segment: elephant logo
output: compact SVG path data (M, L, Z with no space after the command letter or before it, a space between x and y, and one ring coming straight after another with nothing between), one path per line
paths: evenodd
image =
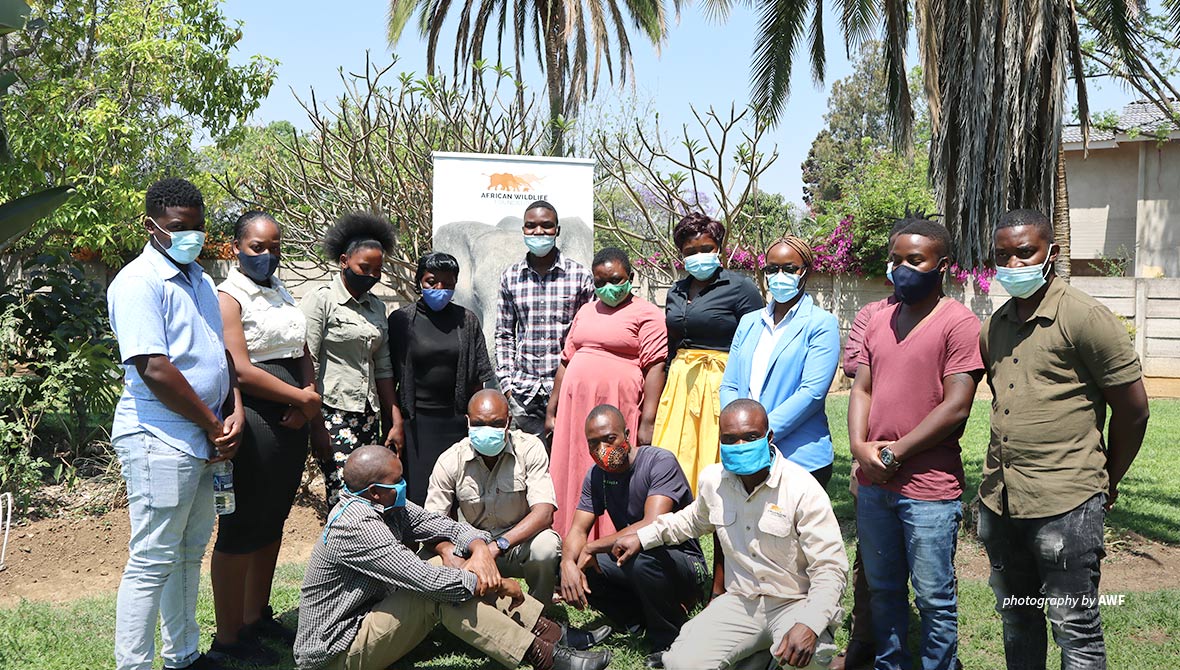
M533 174L524 174L518 175L510 173L494 173L490 175L483 175L489 178L487 190L494 191L529 192L535 190L538 184L543 178Z

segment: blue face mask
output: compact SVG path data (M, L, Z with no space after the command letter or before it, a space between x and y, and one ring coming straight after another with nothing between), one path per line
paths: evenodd
M170 232L164 229L152 218L148 217L160 232L168 236L170 240L170 246L163 251L176 262L183 265L188 264L196 260L202 250L206 237L206 233L201 231L182 231Z
M428 307L433 311L440 311L450 303L453 298L454 293L454 289L439 289L425 288L421 290L423 300Z
M900 301L906 304L914 304L923 300L942 284L942 273L938 267L932 270L925 272L920 271L907 264L902 264L894 268L891 276L893 281L895 294Z
M280 260L278 256L269 252L255 255L249 255L244 252L238 251L239 270L249 278L259 283L268 283L270 279L277 270Z
M525 244L533 255L539 257L544 257L555 247L556 239L556 235L532 235L526 234L522 236Z
M893 275L893 271L894 265L892 261L887 263L885 275L890 284L894 284Z
M360 500L382 514L394 509L405 508L407 483L404 479L394 484L384 484L376 483L355 492L345 487L344 491L358 497L347 500L337 513L327 523L322 534L322 542L327 545L329 531L337 519L342 515L349 505ZM359 497L369 488L374 487L397 491L394 503L389 506L383 506Z
M775 303L785 303L789 302L799 294L800 288L801 276L784 272L780 272L767 277L767 286Z
M719 254L715 252L702 252L685 257L684 262L685 270L696 279L700 281L704 281L711 278L721 265Z
M1027 266L1015 268L997 267L995 278L1008 293L1014 297L1022 299L1027 298L1032 295L1047 283L1049 256L1048 254L1045 261L1040 266Z
M750 442L734 444L720 443L720 451L721 461L725 469L739 475L751 475L771 466L772 456L770 452L769 435Z
M506 433L505 429L492 426L469 426L468 436L472 446L477 452L485 456L493 457L498 455L504 450L506 442Z

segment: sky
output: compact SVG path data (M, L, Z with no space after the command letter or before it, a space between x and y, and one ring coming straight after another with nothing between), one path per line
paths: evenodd
M275 86L250 121L258 125L285 119L304 130L310 125L294 94L306 99L312 87L320 100L333 99L343 91L337 69L356 72L364 68L366 49L376 64L386 65L393 56L385 37L386 0L339 0L331 5L307 0L225 0L221 9L229 19L243 21L243 37L233 58L240 62L257 53L279 60ZM692 121L691 106L703 111L711 106L728 111L732 103L741 108L748 104L751 51L758 17L742 3L737 3L725 24L705 17L699 5L685 3L679 23L672 23L668 39L659 52L648 42L632 37L635 90L600 84L598 102L607 109L634 108L633 100L648 101L660 115L660 126L668 132ZM824 86L813 84L807 59L799 54L792 80L792 93L779 124L769 134L768 146L777 145L778 159L758 182L761 190L780 193L798 204L803 200L800 167L816 134L822 129L829 84L851 73L836 18L829 10L824 22L827 35L827 72ZM408 26L396 50L399 71L425 73L426 48L413 25ZM1091 82L1092 110L1119 109L1132 95L1115 86ZM525 76L528 87L542 96L545 82L538 69ZM439 43L439 60L449 66L453 41ZM916 53L906 59L909 67L916 63Z

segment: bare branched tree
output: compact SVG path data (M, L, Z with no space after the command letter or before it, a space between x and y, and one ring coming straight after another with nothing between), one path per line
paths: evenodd
M779 156L775 147L766 148L768 126L752 107L740 111L732 106L727 115L712 108L703 114L693 109L695 126L683 125L677 138L669 144L662 140L658 120L653 130L637 122L633 128L613 133L599 133L594 143L600 178L596 188L596 226L624 246L634 258L659 258L665 262L645 263L639 267L653 283L664 284L680 277L672 262L679 254L672 241L672 228L689 211L704 211L726 224L731 261L739 249L764 250L770 238L789 231L771 229L757 210L758 180Z
M325 229L341 214L350 211L369 211L385 215L397 226L400 245L387 259L391 288L408 300L414 295L413 271L418 257L431 248L433 151L528 155L542 153L547 137L543 114L538 114L534 98L502 68L483 68L460 87L442 77L402 74L390 83L395 62L380 68L367 60L364 73L340 73L346 92L332 105L324 105L312 90L309 100L299 99L308 116L312 130L279 141L283 150L269 154L252 173L235 180L224 174L217 182L238 201L273 212L285 224L284 245L294 259L313 262L304 277L318 276L335 262L324 258L320 246Z

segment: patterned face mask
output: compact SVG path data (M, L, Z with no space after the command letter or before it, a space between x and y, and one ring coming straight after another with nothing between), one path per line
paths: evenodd
M625 439L621 444L599 443L591 450L591 455L596 464L606 472L615 474L625 472L629 464L628 457L631 448L629 442Z

